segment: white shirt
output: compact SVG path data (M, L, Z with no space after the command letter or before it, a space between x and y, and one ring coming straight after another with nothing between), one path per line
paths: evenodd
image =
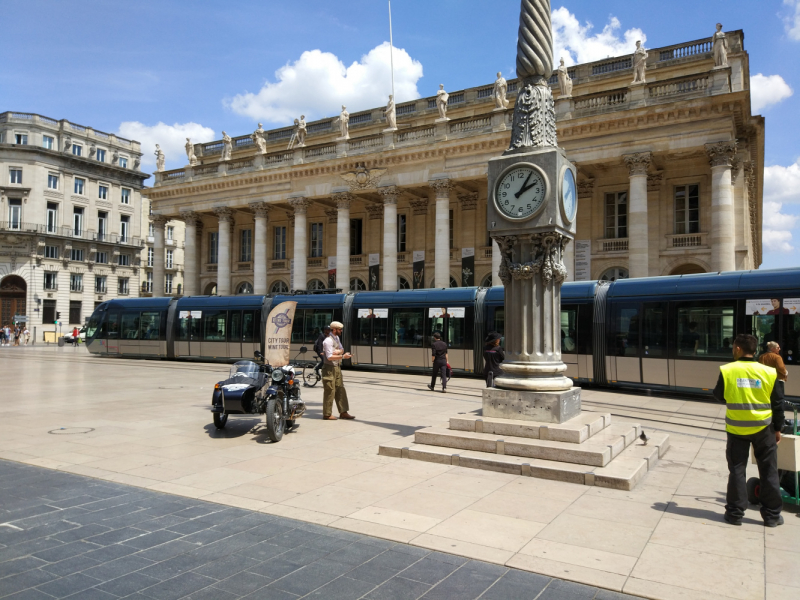
M331 334L323 341L323 353L325 358L324 363L327 364L340 364L340 361L330 361L330 358L333 354L335 350L342 349L342 346L338 336Z

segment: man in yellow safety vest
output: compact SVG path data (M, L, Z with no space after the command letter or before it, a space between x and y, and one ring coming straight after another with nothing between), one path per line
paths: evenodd
M748 503L746 484L746 469L751 443L759 471L761 512L765 527L775 527L784 523L777 465L777 445L781 438L780 431L784 422L783 399L783 386L776 385L777 373L774 368L759 363L753 358L759 343L753 335L739 334L733 342L733 356L736 361L719 367L721 372L713 394L717 400L726 403L727 458L729 474L724 520L733 525L741 525Z

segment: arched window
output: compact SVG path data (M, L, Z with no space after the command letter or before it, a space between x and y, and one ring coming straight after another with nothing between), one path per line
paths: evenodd
M238 287L236 293L240 295L253 294L254 289L252 284L248 282L242 282Z
M484 277L481 283L481 287L492 287L493 277L491 273Z
M350 278L350 291L366 291L366 285L363 281L358 278Z
M308 282L307 287L308 290L318 291L319 290L324 290L328 288L325 283L318 279L313 279Z
M279 280L274 283L271 287L270 291L274 294L278 294L287 293L289 290L288 285L284 282Z
M615 267L606 270L601 276L599 280L606 281L615 281L619 279L626 279L629 277L629 273L627 269L619 267Z
M677 275L696 274L705 273L704 269L698 265L690 263L682 265L675 268L671 271L670 275Z
M398 290L407 290L411 289L411 286L409 281L405 278L401 276L398 276Z
M205 295L216 295L217 293L217 286L216 282L210 282L205 288Z

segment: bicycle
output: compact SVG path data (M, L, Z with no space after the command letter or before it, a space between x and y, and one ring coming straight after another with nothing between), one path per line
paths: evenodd
M299 349L298 354L293 361L295 367L300 369L300 376L304 383L304 387L314 387L321 379L321 375L319 371L316 367L318 363L314 361L298 361L298 356L305 354L309 350L304 346Z

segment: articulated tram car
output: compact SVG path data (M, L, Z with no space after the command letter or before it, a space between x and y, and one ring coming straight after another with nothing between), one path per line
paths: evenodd
M339 319L345 326L343 343L353 356L350 366L363 369L417 371L429 368L432 334L439 330L449 345L449 361L456 373L482 372L482 346L487 332L506 329L502 287L435 289L392 292L318 293L266 296L147 298L107 301L97 307L88 324L86 340L91 353L107 356L209 361L233 361L252 357L255 350L264 351L262 334L271 307L290 299L298 302L292 337L293 357L303 345L310 348L324 325ZM610 282L573 282L562 286L561 327L563 361L568 365L567 375L580 383L707 394L716 382L721 364L731 361L731 344L737 332L757 335L761 352L769 341L777 341L788 370L787 396L800 397L800 269L720 273L633 279Z

